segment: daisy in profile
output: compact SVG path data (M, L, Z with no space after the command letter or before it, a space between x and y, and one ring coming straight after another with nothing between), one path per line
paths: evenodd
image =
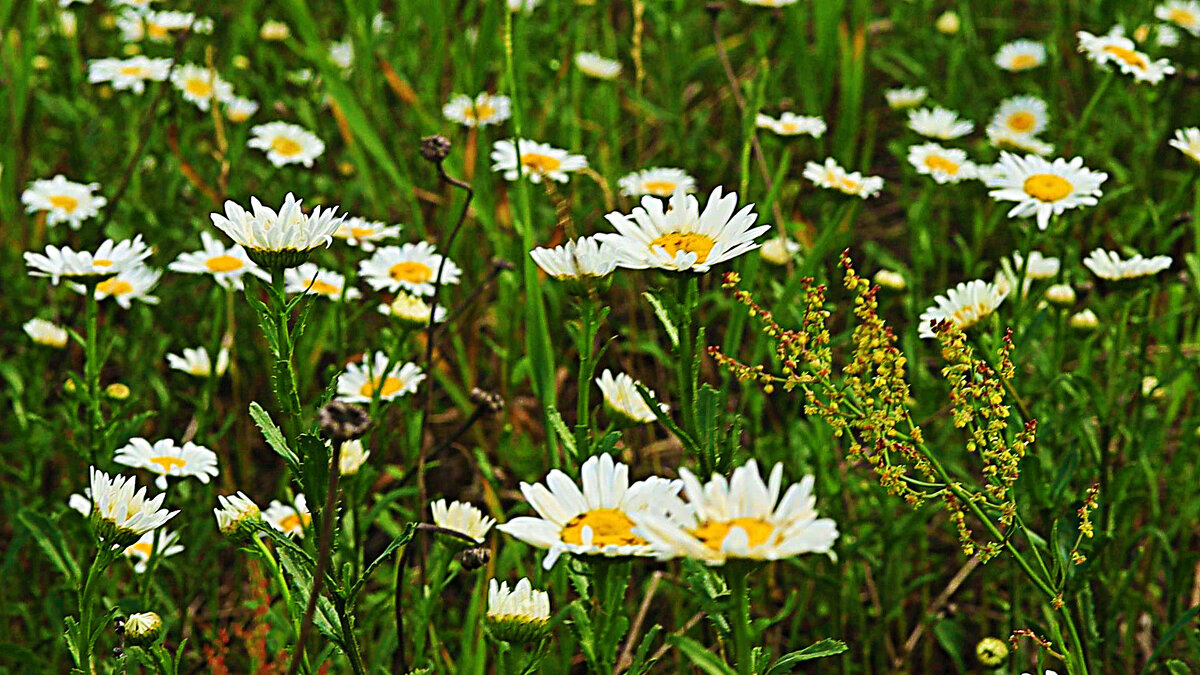
M849 195L865 199L878 195L884 185L884 178L876 176L864 176L859 172L848 172L843 168L832 158L827 158L823 164L809 161L806 165L803 176L818 186L829 189L835 189Z
M176 555L184 550L183 546L178 544L179 536L178 532L168 530L164 528L146 533L135 543L125 549L124 556L134 561L134 571L139 574L145 573L148 569L149 563L152 557L159 559ZM155 541L157 537L157 547Z
M223 535L237 539L251 535L262 524L262 513L256 503L243 493L239 491L234 495L218 495L218 502L219 506L214 509L214 515L217 521L219 530Z
M99 538L107 545L127 547L137 542L144 534L162 526L179 512L160 508L166 496L165 491L152 498L147 497L147 487L138 488L134 477L111 476L91 466L89 474L91 508L89 512L93 528Z
M679 190L689 193L696 191L696 184L694 178L682 169L657 167L631 173L619 179L618 184L622 195L629 197L638 197L646 195L650 195L667 198Z
M378 309L380 313L398 320L403 324L415 328L420 328L428 326L430 322L431 305L419 296L399 291L391 303L381 304ZM434 313L433 322L438 323L444 322L446 317L446 311L444 307L438 305Z
M896 291L904 291L907 287L907 283L905 277L897 271L885 269L879 269L871 280L880 287Z
M241 245L235 245L226 249L224 244L206 231L200 233L202 245L201 251L181 253L167 268L171 271L190 274L211 274L220 286L240 291L243 287L242 276L247 273L269 281L271 276L250 259Z
M244 248L251 260L264 267L294 267L305 262L313 250L322 246L328 247L332 241L332 234L336 231L344 216L335 216L338 207L312 209L312 213L306 215L301 209L302 200L298 200L289 192L278 212L262 205L257 198L251 197L251 212L231 201L225 201L225 214L212 213L210 216L215 226Z
M833 546L839 534L835 522L828 518L818 518L813 490L815 479L810 475L783 491L783 465L776 464L766 482L762 480L755 460L735 469L729 480L716 473L705 486L686 468L680 469L688 506L682 518L670 518L646 510L634 515L638 531L649 541L659 559L687 557L715 567L733 559L772 561L786 559L806 553L824 553L833 556Z
M546 144L524 139L506 139L495 142L490 156L493 163L493 171L502 172L506 180L516 181L520 175L525 175L531 182L540 183L544 178L564 183L569 180L569 173L581 170L587 167L587 159L581 155L574 155Z
M307 507L306 496L302 493L297 493L292 504L286 504L276 500L272 500L267 509L263 510L261 515L264 521L273 528L289 536L303 538L306 528L311 527L312 515Z
M1022 39L1002 45L994 57L994 62L1001 68L1010 72L1019 72L1035 68L1044 64L1046 60L1046 50L1043 44L1035 41Z
M166 81L172 60L164 58L151 59L140 55L125 60L112 58L90 60L88 66L88 79L91 84L108 83L116 90L129 90L137 94L144 93L145 81Z
M1004 100L997 109L989 124L989 128L996 128L1003 129L1013 134L1034 135L1040 134L1047 127L1049 119L1048 106L1044 100L1031 96L1018 96Z
M932 324L948 321L961 330L966 330L992 314L1003 302L1007 296L1007 291L996 284L978 280L968 282L961 282L954 288L948 290L944 296L940 295L935 298L935 304L924 311L919 318L919 336L923 338L936 338Z
M636 388L634 379L626 373L613 374L609 369L605 369L595 381L602 393L606 409L611 417L621 422L623 426L654 422L657 418L654 412L642 398ZM657 403L663 413L669 412L669 407L663 403ZM655 398L655 392L648 390L651 397Z
M260 106L257 102L247 98L233 96L225 101L225 114L227 119L234 123L241 123L246 121L256 113Z
M522 578L511 590L506 582L498 582L493 578L489 582L485 620L488 631L498 640L520 644L533 644L543 640L550 630L550 610L548 593L533 589L528 578Z
M156 42L164 42L172 39L172 33L184 30L192 26L197 20L195 14L190 12L168 11L146 11L141 16L145 36L150 40Z
M29 252L23 253L31 277L47 276L55 286L63 277L78 282L97 282L137 265L152 253L138 234L133 239L116 242L108 238L93 252L85 251L77 252L66 247L47 246L44 254Z
M1130 280L1154 275L1169 268L1173 261L1171 257L1163 255L1155 256L1147 259L1138 254L1126 260L1122 260L1118 253L1097 248L1082 262L1085 266L1100 278L1112 281Z
M1045 257L1038 251L1031 251L1029 258L1028 266L1024 262L1024 257L1018 252L1014 252L1010 258L1005 258L1000 261L1000 266L993 283L1006 295L1011 295L1016 286L1024 268L1025 272L1025 278L1021 294L1022 298L1026 295L1033 281L1049 279L1058 275L1060 268L1059 258Z
M59 349L65 348L67 344L69 335L65 329L49 321L35 317L23 324L23 330L35 343Z
M334 238L345 240L351 246L360 247L367 252L374 251L376 243L399 236L401 229L400 225L388 225L380 221L369 221L360 217L347 217L341 223L338 228L333 234Z
M756 116L756 127L768 129L779 135L790 136L806 134L818 139L824 134L827 128L826 124L820 117L796 115L790 112L783 112L778 120L762 113Z
M1045 142L1030 134L1012 132L1007 126L989 125L985 130L990 143L995 147L1002 150L1016 151L1043 156L1051 154L1054 149L1053 145Z
M785 265L797 255L802 249L800 244L782 235L778 235L763 243L759 250L761 258L771 264L779 266Z
M507 96L494 95L483 92L473 98L459 93L443 106L443 115L448 119L468 127L480 127L490 125L499 124L511 117L511 101Z
M649 509L659 512L666 518L679 517L685 509L677 494L680 488L678 482L654 476L630 485L627 465L614 461L609 454L590 457L583 465L580 474L582 489L563 472L554 469L547 475L545 485L520 483L521 492L539 517L516 517L496 529L532 546L549 550L543 561L544 569L550 570L561 555L617 557L646 557L655 554L649 542L634 532L634 516Z
M316 135L297 125L278 121L255 126L250 129L253 137L246 143L249 147L263 150L267 155L268 160L277 167L295 163L299 163L311 168L314 160L324 152L325 145Z
M1178 150L1194 161L1200 162L1200 128L1193 127L1189 128L1176 130L1174 138L1169 142L1170 146Z
M445 499L440 499L431 504L431 511L434 524L441 528L451 530L468 536L475 540L476 545L482 544L488 533L496 522L493 518L487 517L477 508L472 505L456 501L448 503Z
M921 174L930 176L939 184L958 182L962 180L975 178L978 174L977 168L973 162L969 161L965 152L958 149L946 148L935 143L909 146L908 162Z
M338 400L353 403L371 403L376 395L383 401L389 401L416 392L419 385L426 377L419 366L413 363L397 364L390 363L387 354L381 350L370 354L365 354L362 363L350 363L339 377L337 386Z
M170 368L197 377L210 377L213 373L213 366L209 355L205 347L201 346L196 348L187 348L183 349L182 355L168 353L166 357ZM217 358L215 375L219 377L225 373L229 365L229 350L223 347L218 353Z
M887 103L890 108L899 110L913 108L922 104L928 96L928 90L924 87L917 87L913 88L898 88L885 90L885 96Z
M614 271L618 263L618 256L612 244L603 242L598 236L580 238L553 248L535 248L530 253L531 258L546 274L560 281L573 281L605 278Z
M920 134L927 137L940 140L949 140L959 138L968 134L974 129L974 124L968 120L959 120L957 113L941 107L925 108L910 111L908 117L908 127Z
M342 476L351 476L358 473L369 457L371 453L365 449L361 439L354 439L343 442L339 459L339 471Z
M32 181L21 196L21 201L25 205L27 213L46 211L46 224L52 226L65 222L73 229L79 230L83 221L99 214L100 209L108 202L103 196L92 194L100 188L98 183L85 184L72 182L60 174L48 180L42 179Z
M1186 30L1194 36L1200 37L1200 3L1195 0L1170 0L1155 7L1155 15L1158 19L1169 22Z
M161 270L153 269L143 264L138 264L125 269L97 284L93 290L96 300L102 300L113 297L123 309L129 309L135 299L148 304L158 304L159 298L149 293L156 286L162 274ZM81 293L86 292L86 286L79 284L73 284L72 289Z
M207 448L190 442L178 447L173 439L161 439L152 444L144 438L132 438L125 446L116 451L114 462L127 466L149 470L159 476L155 483L160 490L167 490L167 477L178 478L194 477L206 484L219 474L216 454Z
M1009 212L1008 217L1036 217L1038 229L1046 230L1051 216L1059 215L1068 209L1095 205L1102 194L1100 187L1107 178L1107 173L1088 170L1083 165L1083 159L1078 157L1069 161L1059 158L1051 162L1034 155L1021 157L1004 151L998 164L984 176L984 182L991 190L990 195L994 200L1018 202Z
M1068 325L1072 328L1078 330L1093 330L1099 326L1099 317L1090 309L1084 309L1072 315L1068 320Z
M620 74L622 67L619 61L607 58L592 52L579 52L574 55L574 62L577 68L586 75L596 78L606 80L613 80Z
M359 268L360 276L375 290L397 291L402 289L417 295L432 295L434 291L434 282L440 266L442 285L459 283L461 270L454 262L438 253L432 244L423 241L415 243L407 243L401 246L389 246L377 250L371 258L360 262Z
M1156 84L1169 75L1174 74L1176 70L1167 59L1151 60L1149 56L1137 50L1135 44L1129 39L1123 36L1123 30L1118 25L1107 35L1098 36L1082 31L1077 32L1079 40L1079 52L1086 52L1089 58L1098 65L1116 64L1122 73L1133 76L1136 80Z
M172 72L170 78L171 82L182 94L185 100L194 103L201 111L207 111L212 101L225 102L233 97L233 90L231 85L214 72L204 67L193 64L184 64L175 68Z
M618 266L630 269L659 269L682 272L706 272L714 265L733 259L758 247L754 240L770 229L769 225L754 226L758 216L751 203L735 213L738 201L736 193L723 194L723 188L717 186L710 195L702 212L695 197L678 190L671 197L666 211L662 200L649 196L643 197L641 204L628 215L613 212L604 216L617 232L596 235L600 242L610 244L618 259Z
M346 288L344 276L334 271L320 268L315 263L304 263L298 267L286 269L284 274L286 283L285 292L290 293L306 293L316 294L335 301L342 300L344 289L346 300L353 300L359 298L361 294L359 290L352 287Z

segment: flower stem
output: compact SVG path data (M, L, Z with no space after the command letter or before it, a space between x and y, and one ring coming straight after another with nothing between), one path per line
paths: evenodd
M286 287L284 269L276 267L271 269L273 293L271 295L272 308L275 314L277 336L276 371L275 375L283 380L277 383L278 388L277 395L285 412L299 412L300 404L294 370L292 362L293 346L288 327L288 313L285 287Z
M732 636L735 665L740 675L750 675L753 671L753 660L751 656L752 631L749 606L748 579L750 569L742 565L730 562L726 567L726 580L730 588L734 613L730 621Z
M596 319L596 305L590 292L580 300L580 321L579 358L577 403L575 437L578 455L577 460L581 460L590 455L589 430L590 425L589 412L589 398L595 367L595 359L593 353L594 342L599 329L599 323Z
M84 376L88 397L89 420L88 425L88 450L91 463L96 465L101 443L100 434L104 423L100 405L100 371L102 366L98 345L98 301L95 297L96 287L94 283L85 283L86 331Z

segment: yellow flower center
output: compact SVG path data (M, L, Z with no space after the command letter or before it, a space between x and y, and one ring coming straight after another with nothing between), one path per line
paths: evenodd
M134 290L133 286L128 282L115 277L105 280L97 285L97 290L107 295L113 296L122 295L130 293Z
M1010 65L1010 70L1022 70L1031 68L1038 65L1038 59L1033 55L1028 53L1016 54L1011 60Z
M275 152L286 157L294 156L302 152L303 146L299 143L289 138L278 136L272 141L271 146Z
M797 131L799 127L798 123L792 122L782 122L780 126L781 130L786 133L793 133Z
M139 542L129 546L126 550L126 554L132 553L136 553L146 558L150 557L152 553L152 545L147 542Z
M218 255L206 261L205 265L208 270L213 273L224 273L236 271L244 267L244 263L239 259L233 256L227 255Z
M428 266L420 262L408 261L393 264L389 269L389 274L394 281L416 284L427 283L433 278L433 270Z
M1037 121L1035 115L1027 111L1018 111L1009 116L1007 120L1008 127L1015 132L1020 133L1029 133L1035 126Z
M1189 10L1182 8L1172 8L1168 14L1168 20L1182 26L1188 27L1196 23L1197 19L1195 15Z
M953 313L952 318L953 322L958 328L963 329L969 328L977 323L981 319L990 313L989 307L983 303L979 303L973 306L964 307L959 309Z
M132 77L140 77L144 76L145 70L139 66L123 66L119 71L121 75Z
M1063 177L1053 174L1042 173L1029 176L1023 183L1023 189L1030 196L1044 202L1055 202L1062 199L1071 194L1073 187L1072 183Z
M212 86L208 81L197 78L190 78L185 81L185 90L194 96L199 97L209 97L212 91Z
M544 154L536 153L526 153L521 156L521 162L523 166L531 172L546 173L558 170L561 166L561 161L553 157Z
M339 296L341 293L341 289L335 285L319 280L314 280L308 287L311 292L331 296Z
M944 157L936 155L930 155L924 159L925 166L932 171L940 171L952 176L957 174L960 168L958 164Z
M838 183L839 189L847 193L854 194L859 190L861 185L859 181L846 177L848 178L842 178Z
M583 527L590 527L592 534L591 544L597 546L607 546L612 545L621 546L646 545L647 541L631 533L635 523L620 510L603 508L588 511L572 518L563 528L560 536L565 543L583 545Z
M92 262L95 267L109 267L113 265L113 261L109 260L101 259L97 259Z
M374 233L373 229L357 227L351 227L349 231L351 236L356 239L369 239Z
M657 246L661 246L671 258L675 257L678 251L682 251L696 254L696 262L701 264L705 262L716 242L711 238L705 235L696 233L670 233L662 235L650 242L651 251Z
M64 195L54 195L49 197L49 201L53 207L60 209L69 214L74 212L79 203L77 199Z
M187 462L179 457L169 456L159 456L157 457L152 457L149 461L159 465L164 473L169 473L172 467L176 467L181 469L187 467Z
M154 40L164 40L169 36L169 31L167 27L158 24L148 23L146 27L146 31L149 37Z
M663 180L652 181L643 182L643 190L648 193L659 196L669 196L673 194L677 186L675 182Z
M739 527L747 533L749 546L756 547L768 541L774 531L773 525L757 518L738 518L730 521L708 521L690 533L710 549L720 551L725 540L733 527Z
M238 123L242 122L246 120L250 117L249 113L244 112L240 111L229 111L227 114L228 119L233 122Z
M307 527L311 522L311 515L307 514L291 513L280 520L280 527L286 532Z
M495 115L495 111L494 107L488 104L478 104L464 109L464 117L469 120L482 121L490 120Z
M1145 69L1148 65L1145 58L1137 52L1126 48L1114 45L1105 46L1103 51L1116 57L1128 65L1141 69Z
M381 378L376 378L365 382L360 388L360 395L366 398L373 398L377 388L381 398L386 398L398 392L403 389L405 385L405 381L397 377L388 377L383 382L381 387L379 386Z

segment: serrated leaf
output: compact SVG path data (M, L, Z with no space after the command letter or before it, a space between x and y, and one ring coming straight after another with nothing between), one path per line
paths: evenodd
M18 519L22 522L54 566L70 580L72 584L78 585L80 577L80 569L65 547L64 539L61 535L61 528L57 527L46 517L33 511L25 510L18 513Z
M651 396L649 391L642 383L635 381L634 385L643 400L649 407L659 422L679 438L686 450L694 456L700 452L700 448L693 438L674 423L670 416L659 407L660 401Z
M664 328L671 342L673 349L678 350L679 344L679 335L678 330L670 318L669 314L658 297L647 291L642 294L643 296L652 307L655 314Z
M838 640L826 638L801 650L791 652L780 657L765 674L768 675L781 675L792 672L793 665L806 661L833 656L845 652L848 648L846 644Z
M570 457L579 459L578 449L573 436L562 418L560 413L556 407L552 406L548 408L547 415L554 431L569 452Z
M300 475L300 458L290 449L282 433L274 423L269 414L256 402L252 402L249 407L249 415L262 432L269 446L285 460L294 474Z
M297 439L298 448L302 454L300 482L304 493L315 501L328 492L330 477L330 459L329 448L323 440L311 434L306 433L300 435ZM314 503L311 509L314 517L313 526L316 531L320 531L322 526L320 521L326 517L333 517L332 514L325 514L320 511L324 503Z
M278 549L279 558L295 587L296 591L293 595L293 603L298 606L291 609L295 617L304 611L312 591L312 571L289 549ZM338 621L335 608L332 603L324 594L318 598L316 610L313 615L313 624L324 635L336 644L339 648L343 648L342 636L336 626Z
M407 523L402 534L392 540L388 547L373 561L367 566L361 576L354 582L348 594L348 611L353 611L356 604L358 595L371 576L399 547L407 544L411 539L415 530L415 524Z

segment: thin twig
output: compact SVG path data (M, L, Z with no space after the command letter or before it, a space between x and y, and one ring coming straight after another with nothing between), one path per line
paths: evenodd
M640 632L649 609L650 603L664 575L663 571L655 571L650 579L649 586L641 603L633 624L614 670L615 675L626 669L632 662L632 654L637 637Z
M949 583L930 605L924 613L924 617L928 618L941 610L970 574L981 562L979 556L972 556L954 576ZM915 627L904 644L901 655L894 661L893 668L898 671L915 649L925 629L927 621L922 620Z
M689 619L680 630L675 632L674 635L681 635L685 634L701 620L705 616L705 612L698 612ZM672 646L668 640L654 653L648 661L653 662L661 658Z

